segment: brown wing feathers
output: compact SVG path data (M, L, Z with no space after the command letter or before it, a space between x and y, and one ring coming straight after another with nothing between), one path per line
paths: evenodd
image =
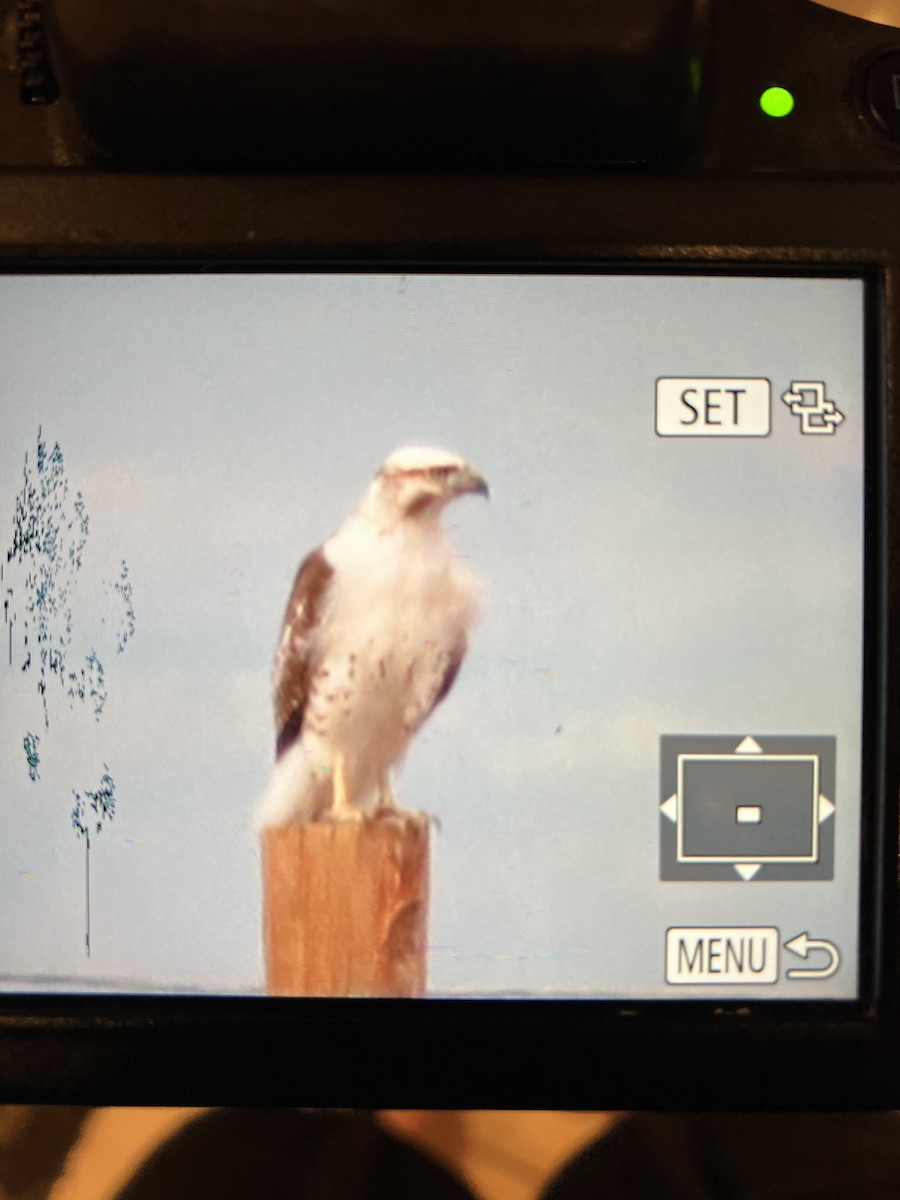
M316 633L327 599L333 570L320 547L311 553L299 568L285 614L282 640L276 656L275 675L276 759L280 758L300 736L311 680L316 664Z
M448 656L442 679L439 687L431 704L416 723L415 728L419 729L448 695L454 684L467 651L467 639L463 638Z

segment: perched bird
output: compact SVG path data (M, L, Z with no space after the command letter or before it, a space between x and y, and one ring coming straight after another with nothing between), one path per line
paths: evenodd
M257 822L260 827L323 820L358 820L381 809L398 810L390 785L390 770L404 757L412 738L451 689L466 653L469 631L476 612L478 587L474 576L456 554L441 525L442 510L455 498L468 494L489 495L485 480L461 458L438 450L407 447L395 451L380 468L357 509L335 535L308 556L299 569L287 607L273 671L276 732L276 760L270 784L260 803Z

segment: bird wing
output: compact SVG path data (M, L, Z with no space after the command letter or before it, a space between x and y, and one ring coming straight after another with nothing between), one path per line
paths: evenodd
M281 758L300 736L312 677L318 664L321 651L319 633L322 616L327 605L334 571L320 546L306 558L299 568L287 607L274 666L275 717L276 729L276 759Z
M455 682L468 648L468 639L463 632L453 646L442 654L439 662L435 689L432 697L412 718L409 725L413 732L417 732L428 719L443 700L447 697Z

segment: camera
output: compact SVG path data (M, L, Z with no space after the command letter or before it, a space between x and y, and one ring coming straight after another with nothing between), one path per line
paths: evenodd
M0 687L0 838L5 929L0 967L0 1081L11 1100L66 1103L299 1104L366 1107L888 1108L900 1103L900 1014L897 989L898 699L897 397L900 242L900 9L850 13L808 0L649 0L641 5L316 3L22 0L2 6L0 333L3 345Z

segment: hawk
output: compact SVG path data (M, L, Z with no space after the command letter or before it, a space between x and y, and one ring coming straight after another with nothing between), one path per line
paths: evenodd
M301 564L287 606L273 670L277 762L259 809L258 824L262 827L322 820L357 820L384 809L399 811L390 784L390 770L402 760L414 735L450 691L466 653L470 627L476 614L478 587L475 577L455 552L441 525L442 512L453 499L469 494L488 495L487 483L468 463L451 453L409 446L394 452L379 469L356 510L336 533Z

